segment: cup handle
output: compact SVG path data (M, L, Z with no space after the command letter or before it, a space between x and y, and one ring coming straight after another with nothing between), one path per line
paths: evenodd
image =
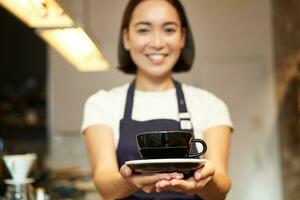
M201 152L199 153L193 154L189 154L188 157L191 158L202 156L207 150L207 146L204 140L200 139L194 139L196 138L192 139L192 143L196 143L197 142L201 143L203 148Z

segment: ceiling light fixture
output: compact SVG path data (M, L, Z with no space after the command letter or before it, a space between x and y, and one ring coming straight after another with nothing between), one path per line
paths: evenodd
M85 72L103 71L109 69L109 64L96 46L94 41L89 36L85 28L77 26L72 19L55 0L0 0L0 5L8 10L22 21L28 26L35 29L39 36L43 39L60 54L80 71Z
M102 70L106 70L109 68L109 64L105 60L102 55L97 49L97 48L92 41L84 31L82 28L66 28L62 29L54 29L44 30L42 29L37 31L38 35L42 38L71 63L80 71L85 72L97 71ZM101 68L98 67L101 66Z

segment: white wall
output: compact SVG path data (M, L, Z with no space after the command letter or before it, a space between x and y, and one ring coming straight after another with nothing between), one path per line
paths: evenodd
M237 199L244 200L260 199L265 200L281 200L280 169L277 144L276 109L272 68L273 64L272 45L272 6L270 0L183 0L193 31L196 44L196 60L192 72L188 74L178 76L179 80L205 88L215 93L226 101L230 109L235 126L235 131L233 135L230 163L230 173L233 180L233 187L228 199L233 200ZM50 93L49 97L51 103L49 108L51 117L50 124L52 132L52 153L50 157L50 163L55 166L62 165L87 165L86 153L79 132L82 116L83 105L86 97L100 89L106 89L128 82L132 77L123 75L114 68L108 72L102 73L79 73L51 49L50 53L50 80L49 85ZM91 29L100 41L101 49L113 67L117 65L116 55L117 39L122 11L126 1L122 0L91 0L90 5L89 24ZM66 160L67 154L73 155Z

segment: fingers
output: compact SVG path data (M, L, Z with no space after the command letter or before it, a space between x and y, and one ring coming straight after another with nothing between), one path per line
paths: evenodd
M208 177L206 178L201 180L197 182L197 188L204 188L212 178L213 177Z
M147 175L134 175L132 169L126 165L123 165L120 169L120 173L122 177L127 179L139 189L147 193L154 192L152 191L160 192L169 188L172 187L171 182L173 180L179 180L183 179L184 175L181 173L176 172L168 173L151 174ZM181 191L174 187L173 190L176 191L176 190Z
M140 184L145 185L154 184L159 181L162 180L170 180L171 178L171 176L169 174L165 173L163 174L159 174L147 175L143 175L135 176L135 177L138 181Z
M195 172L193 177L191 177L187 180L183 180L183 174L178 172L168 173L164 173L144 175L133 175L133 172L129 166L123 165L120 170L121 175L125 178L128 178L129 181L135 185L138 189L142 190L147 193L155 191L160 192L164 190L170 190L189 194L193 194L200 189L205 187L205 185L213 178L215 171L215 167L210 161L206 160L200 164Z
M173 172L169 174L172 179L183 179L184 177L185 176L181 173L177 172Z
M192 179L186 180L177 180L173 179L172 181L171 179L171 186L178 191L181 191L187 193L193 194L195 190L197 185L196 186L196 182Z
M162 181L158 181L155 185L156 189L156 192L160 192L164 190L168 189L168 188L170 185L170 181L168 180L160 180Z
M179 179L173 179L169 181L164 180L160 181L155 185L156 187L155 191L158 192L160 192L164 190L170 190L178 192L180 192L188 194L195 194L196 190L199 189L199 188L196 181L195 181L193 177L192 177L187 180Z
M136 185L136 187L145 192L148 193L155 191L156 191L156 187L155 184L160 181L164 180L167 181L171 180L171 176L168 174L156 174L152 175L136 175L131 177L131 181Z
M195 192L195 188L196 188L195 184L196 184L193 178L191 178L187 180L179 179L173 179L169 181L160 181L155 185L156 187L156 192L160 192L166 190L171 190L176 192L180 192L188 194L194 194Z
M170 181L168 180L162 180L158 181L155 185L156 187L156 191L159 192L160 192L166 189L170 186ZM183 177L185 176L181 173L175 172L173 172L169 174L172 180L173 179L177 179L177 180L185 178Z
M146 193L150 193L155 191L155 186L151 185L147 185L147 186L140 187L139 189L140 189Z
M214 176L215 170L214 166L211 162L206 160L203 164L199 165L197 170L195 171L194 176L195 177L191 177L187 180L179 179L173 179L169 181L161 181L156 184L156 191L160 191L168 189L168 190L179 191L184 193L193 194L197 191L200 190L206 186L207 184L212 178Z
M195 180L198 181L206 179L209 177L212 177L214 175L215 171L214 165L210 162L205 162L203 166L197 170L195 171L194 176Z
M132 175L132 171L131 168L126 165L122 165L120 169L120 174L121 174L123 178L127 178L131 176Z

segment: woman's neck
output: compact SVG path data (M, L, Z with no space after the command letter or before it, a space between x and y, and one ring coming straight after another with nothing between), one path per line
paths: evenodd
M161 77L155 78L157 77L151 77L151 78L138 74L136 77L136 84L135 86L137 90L146 91L165 91L170 89L174 87L173 79L172 78L172 74L170 74L165 77Z

